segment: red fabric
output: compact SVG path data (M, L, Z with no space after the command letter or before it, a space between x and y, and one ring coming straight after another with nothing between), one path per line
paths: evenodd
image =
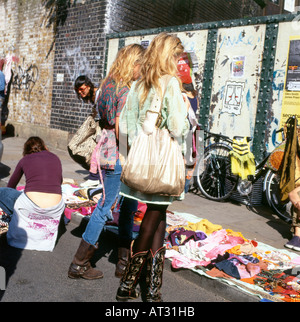
M177 68L179 73L178 77L179 76L183 84L188 84L192 83L191 72L191 62L187 53L183 53L182 57L179 60L177 64Z

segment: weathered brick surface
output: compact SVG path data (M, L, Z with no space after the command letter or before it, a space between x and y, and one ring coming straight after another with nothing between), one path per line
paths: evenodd
M61 131L73 134L90 112L91 107L78 101L73 89L74 80L81 74L86 74L98 85L104 73L105 47L106 43L105 35L109 33L169 26L237 18L242 17L249 8L243 4L248 1L233 0L229 1L207 0L93 0L77 0L76 5L70 8L64 25L59 26L57 36L53 50L49 53L54 37L52 28L46 28L44 21L45 11L40 0L0 0L0 59L9 54L13 55L14 59L12 66L13 78L9 100L9 115L8 122L16 125L17 135L36 133L35 127L39 129L37 133L44 133L41 129L45 129L45 135L52 144L63 145L67 142L56 142L62 138ZM252 11L259 15L259 9L256 4L250 7Z
M46 58L49 49L53 39L53 34L52 29L46 28L43 23L44 11L40 1L35 0L27 1L21 1L11 0L9 1L0 1L0 10L2 23L0 23L0 57L4 58L10 55L13 59L12 66L12 79L9 100L9 120L22 123L29 123L49 127L50 121L52 94L52 83L54 51Z
M103 75L105 35L104 31L106 7L106 1L86 1L86 4L78 4L69 10L67 21L60 29L56 41L54 67L53 97L52 102L51 127L73 133L84 120L91 111L91 106L82 103L78 100L73 88L74 82L77 77L84 74L88 76L97 86Z

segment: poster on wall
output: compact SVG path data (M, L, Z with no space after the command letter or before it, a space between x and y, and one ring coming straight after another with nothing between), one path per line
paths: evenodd
M244 87L245 84L242 82L227 81L225 87L225 92L222 111L221 112L232 114L239 115L241 114L241 110L242 102Z
M244 77L245 61L245 56L235 56L237 57L233 57L232 62L232 77L238 78L239 77Z
M295 0L284 0L284 10L291 12L293 12L295 8Z
M289 46L289 51L287 60L286 81L285 85L285 89L289 91L300 91L300 39L290 39Z
M290 38L287 58L286 75L284 88L283 95L282 107L281 122L281 126L285 125L284 124L290 116L296 115L299 121L300 119L300 53L300 36L294 36Z

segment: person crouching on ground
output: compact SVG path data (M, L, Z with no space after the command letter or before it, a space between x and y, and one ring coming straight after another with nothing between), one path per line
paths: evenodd
M31 137L24 143L23 157L18 163L6 187L0 189L0 208L11 218L7 235L7 241L9 245L17 248L47 251L52 251L55 246L60 219L64 212L65 206L62 196L61 186L62 182L62 167L60 159L53 153L49 152L43 140L39 137ZM24 173L26 179L24 191L19 191L15 189Z

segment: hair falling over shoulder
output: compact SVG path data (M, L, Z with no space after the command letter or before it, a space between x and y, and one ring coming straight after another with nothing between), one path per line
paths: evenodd
M164 32L159 34L152 40L143 57L143 60L140 71L141 75L138 85L143 87L140 103L140 107L144 103L151 88L154 87L159 91L161 91L159 80L163 75L170 75L176 77L178 80L181 87L182 85L181 81L178 76L177 61L185 50L182 44L180 39L175 35L169 34Z
M108 76L102 81L104 82L107 77L111 77L115 81L117 85L117 90L121 86L126 86L130 87L133 81L134 67L142 62L143 55L145 51L144 47L138 44L132 44L124 47L119 50L115 60L110 68Z

